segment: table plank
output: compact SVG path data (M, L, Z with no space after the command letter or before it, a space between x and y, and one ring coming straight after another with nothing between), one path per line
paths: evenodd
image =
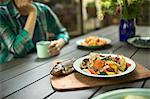
M137 26L137 28L135 29L142 28L144 30L135 34L137 34L138 35L143 36L147 37L145 36L150 36L150 31L149 33L150 29L150 26Z
M131 56L131 59L135 61L137 63L141 64L149 69L150 67L150 62L148 61L150 58L150 50L148 49L137 49L136 53ZM148 82L147 79L146 82ZM143 86L144 85L141 86L142 88ZM142 83L144 84L144 82ZM145 85L145 87L146 87L146 86Z
M150 49L139 49L138 52L131 58L134 60L138 63L141 64L147 68L150 69Z
M150 88L150 77L146 82L144 86L144 88Z
M62 92L56 92L46 99L87 99L99 88L93 88L89 89L76 91L72 91Z
M123 47L122 47L116 51L115 52L116 54L120 54L121 55L122 54L126 56L126 57L130 57L135 54L135 52L139 49L134 47L130 45L129 46L126 42Z
M32 86L28 86L28 88L25 88L21 90L16 93L12 94L11 96L6 98L7 99L41 99L49 94L53 93L54 91L51 86L49 79L49 76L46 76L46 77L37 82L35 82Z

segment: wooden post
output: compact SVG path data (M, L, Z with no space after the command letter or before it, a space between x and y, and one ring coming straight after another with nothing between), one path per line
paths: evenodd
M80 0L80 15L81 27L81 34L84 34L84 28L83 15L83 9L82 11L83 7L83 0Z
M78 24L78 29L80 33L80 34L84 34L84 28L83 15L83 9L82 11L83 5L83 0L79 0L78 2L78 6L79 5L77 9L78 9L78 13L77 18L78 23L77 26Z

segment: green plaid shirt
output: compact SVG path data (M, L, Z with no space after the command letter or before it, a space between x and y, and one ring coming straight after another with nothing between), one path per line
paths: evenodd
M61 25L57 17L56 16L49 7L43 4L34 2L34 4L37 8L37 16L36 25L34 33L33 38L31 38L29 37L29 33L25 30L23 29L26 22L27 17L21 16L21 15L14 5L12 1L13 0L11 0L4 4L1 4L0 7L0 64L4 62L12 60L15 57L21 57L25 55L35 47L35 43L41 40L48 40L52 34L54 35L54 39L58 39L63 38L67 43L69 38L68 33L65 28Z

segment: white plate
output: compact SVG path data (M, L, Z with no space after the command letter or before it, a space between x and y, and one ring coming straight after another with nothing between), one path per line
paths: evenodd
M84 59L89 57L90 56L86 56L82 57L76 60L73 64L75 70L84 75L92 77L115 77L125 75L133 71L136 67L136 65L134 61L126 57L125 58L126 62L130 63L131 65L132 66L128 67L129 68L125 71L119 74L111 75L96 75L88 73L82 70L80 67L81 64ZM102 55L109 56L109 55L114 56L118 56L114 54L100 54Z
M99 37L101 38L105 40L106 40L107 44L100 46L85 46L80 44L85 41L85 39L81 39L77 41L76 42L77 45L84 48L94 49L103 47L107 45L111 44L111 40L107 38L105 38Z

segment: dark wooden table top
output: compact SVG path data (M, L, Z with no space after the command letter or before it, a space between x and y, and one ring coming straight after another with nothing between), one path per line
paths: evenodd
M81 90L73 91L67 91L63 92L55 91L52 87L50 83L49 75L52 68L50 66L53 61L57 59L62 59L69 58L73 57L73 56L77 58L82 56L85 55L91 51L87 50L84 50L78 49L75 42L80 39L92 35L94 35L108 38L112 40L112 47L104 49L97 50L96 52L111 52L117 54L122 54L132 59L136 62L143 65L144 66L149 69L150 69L150 49L140 49L126 43L122 42L119 41L118 32L118 26L110 26L103 29L75 38L69 41L71 42L63 48L60 55L47 59L38 59L36 53L29 54L29 55L24 58L14 59L13 61L0 65L0 98L13 99L40 99L44 98L53 99L68 99L68 97L72 99L86 99L91 98L107 91L112 90L128 88L150 88L150 79L146 79L135 82L104 87L99 87ZM150 35L150 29L149 27L145 27L137 26L136 30L136 34L144 36Z

